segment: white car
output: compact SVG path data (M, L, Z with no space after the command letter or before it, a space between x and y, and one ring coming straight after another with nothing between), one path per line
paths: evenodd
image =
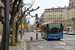
M66 34L67 32L68 31L64 31L62 32Z
M36 30L33 31L36 32Z

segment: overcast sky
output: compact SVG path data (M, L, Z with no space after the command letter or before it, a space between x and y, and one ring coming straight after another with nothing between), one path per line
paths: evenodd
M44 9L49 8L55 7L55 8L59 6L62 7L70 5L69 4L69 0L35 0L35 3L32 8L35 8L39 6L41 7L36 11L31 13L33 15L37 13L40 18L41 15L44 11ZM34 22L35 18L31 18L30 21L31 26ZM25 3L29 3L33 1L34 0L24 0Z

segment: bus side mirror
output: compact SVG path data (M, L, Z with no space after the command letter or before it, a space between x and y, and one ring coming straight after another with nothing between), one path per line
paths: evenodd
M61 24L62 29L64 29L64 26Z

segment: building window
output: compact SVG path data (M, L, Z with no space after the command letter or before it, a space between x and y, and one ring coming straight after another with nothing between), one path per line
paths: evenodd
M59 16L58 14L57 16Z
M52 16L52 15L51 14L51 16Z
M53 16L54 16L54 15L53 14Z
M55 14L55 16L56 16L56 15Z
M59 11L59 13L60 13L60 12Z
M61 15L62 17L62 14Z
M61 18L62 20L62 17Z
M49 16L51 16L50 14Z

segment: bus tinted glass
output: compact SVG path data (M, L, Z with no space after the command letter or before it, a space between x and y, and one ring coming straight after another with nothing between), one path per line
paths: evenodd
M61 24L59 23L55 24L57 23L52 23L54 24L49 24L49 29L55 28L59 28L60 29L61 28Z
M47 32L49 34L62 34L63 29L62 28L62 24L58 23L54 23L47 25L49 26Z

